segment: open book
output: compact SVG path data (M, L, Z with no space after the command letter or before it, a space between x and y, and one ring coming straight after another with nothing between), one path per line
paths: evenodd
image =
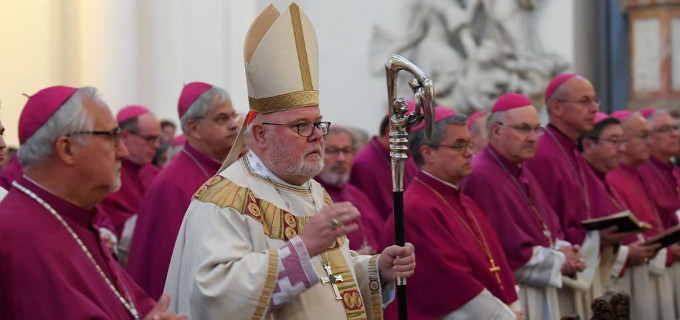
M644 243L646 245L652 245L657 243L661 243L662 247L658 249L664 248L677 242L680 241L680 224L664 231L664 232L651 238Z
M588 219L581 222L582 226L587 230L599 230L607 228L614 225L618 226L617 232L644 232L652 229L652 226L648 223L639 221L630 211L625 211L604 217L593 219Z

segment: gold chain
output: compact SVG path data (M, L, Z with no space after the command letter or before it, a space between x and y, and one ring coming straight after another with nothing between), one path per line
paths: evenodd
M288 213L293 213L292 208L290 204L285 198L282 193L271 178L267 175L265 177L275 190L288 209ZM316 214L317 206L314 197L312 193L311 185L311 181L308 181L307 191L309 192L312 203L315 212Z
M199 168L208 180L211 177L203 166L191 153L187 151L183 148L181 151L189 157Z
M139 320L139 314L135 307L129 294L126 289L126 294L130 302L126 301L104 273L80 238L52 206L34 193L15 181L13 181L12 185L30 197L46 209L65 227L68 232L80 247L82 251L83 251L111 290L135 320Z
M479 238L475 233L470 226L456 210L443 197L440 193L417 177L414 179L417 181L428 189L434 194L449 208L468 231L474 238L476 243L483 250L486 255L492 268L496 268L493 263L494 259L489 246L476 219L472 213L465 207L464 207L461 202L461 206L465 212L469 217L474 226L478 230ZM497 280L502 290L503 284L501 280L497 274Z
M542 225L543 231L544 236L546 237L551 248L555 247L552 238L552 233L549 228L543 216L539 210L537 204L531 199L530 195L530 189L531 187L527 181L527 188L525 189L520 182L509 170L498 157L495 153L491 147L487 146L487 150L492 156L496 162L512 180L515 185L519 191L524 197L535 216L539 221Z

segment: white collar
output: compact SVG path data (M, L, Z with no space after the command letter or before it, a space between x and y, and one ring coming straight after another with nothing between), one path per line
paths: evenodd
M459 187L449 182L443 180L430 173L423 169L421 169L422 172L432 178L440 182L457 190L458 190Z
M57 197L61 198L50 190L46 188L46 187L24 174L23 173L22 177L32 183L36 186L45 191Z

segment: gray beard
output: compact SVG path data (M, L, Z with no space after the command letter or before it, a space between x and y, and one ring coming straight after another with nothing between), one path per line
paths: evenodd
M304 161L304 155L302 155L296 159L290 152L290 149L286 148L284 142L276 140L270 146L264 153L264 157L267 162L267 166L277 172L282 172L287 175L300 176L311 179L317 175L323 170L324 164L324 152L322 148L318 163L313 163L309 164Z
M330 171L329 171L324 173L323 171L319 176L321 180L322 180L326 183L337 187L341 187L345 185L348 181L350 176L349 173L344 174L340 174Z

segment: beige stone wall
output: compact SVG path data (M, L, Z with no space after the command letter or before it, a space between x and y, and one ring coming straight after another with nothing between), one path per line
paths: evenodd
M229 90L237 110L247 110L247 95L241 46L247 29L257 13L270 1L216 0L96 0L22 0L0 2L0 119L7 128L6 137L9 144L17 145L17 121L26 99L21 93L31 94L46 86L61 84L73 86L96 86L115 112L126 104L144 104L160 117L176 120L176 103L182 84L193 81L208 81ZM320 46L320 84L322 109L326 118L336 123L356 125L374 135L386 106L386 89L384 77L376 77L369 62L369 45L371 30L378 23L390 26L395 30L403 30L408 13L399 7L414 0L300 0L299 4L316 25ZM570 62L574 62L573 2L578 0L542 0L537 13L538 34L547 50L559 53ZM275 0L275 4L282 9L289 0Z

